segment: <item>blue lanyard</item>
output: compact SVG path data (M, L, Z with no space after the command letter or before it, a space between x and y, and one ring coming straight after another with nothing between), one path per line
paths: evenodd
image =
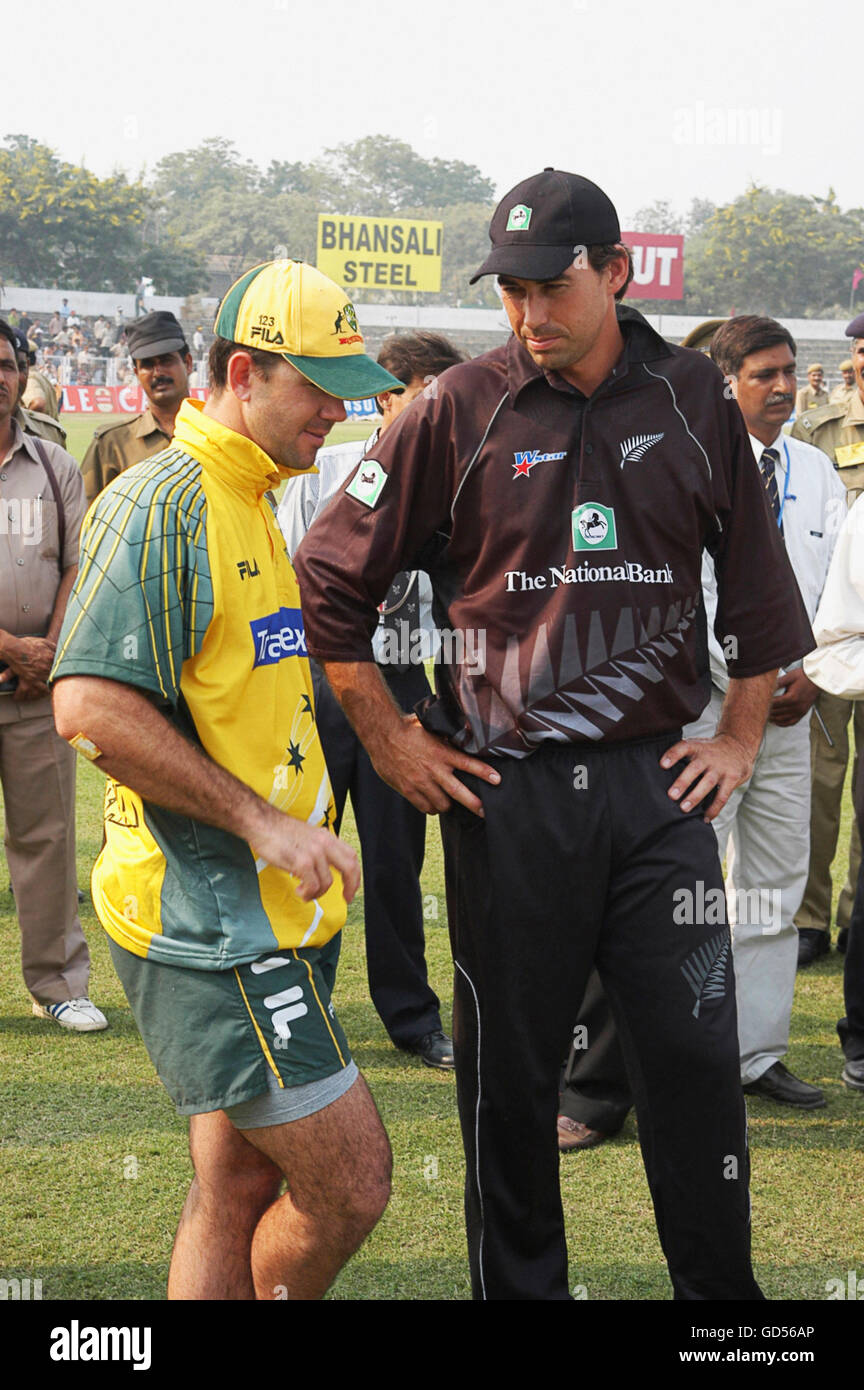
M791 498L792 501L797 500L797 497L789 492L789 488L791 476L791 462L787 443L784 437L783 446L785 456L786 466L783 495L777 519L778 529L782 529L783 514L787 498Z

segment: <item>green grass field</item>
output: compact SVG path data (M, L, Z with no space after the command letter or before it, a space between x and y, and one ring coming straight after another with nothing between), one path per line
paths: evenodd
M65 413L60 421L67 433L67 448L76 459L81 462L95 430L130 418L129 416L118 414L86 415ZM365 438L371 431L372 427L367 421L353 422L347 421L334 426L328 438L328 444L338 444L349 440Z
M81 913L93 956L92 995L111 1021L107 1033L74 1036L31 1016L19 969L17 926L12 899L0 872L0 1164L4 1217L0 1234L0 1278L42 1278L44 1299L162 1299L173 1235L190 1176L183 1121L177 1118L137 1035L88 898ZM864 1158L861 1147L864 1100L842 1087L835 1023L842 1010L842 958L832 952L798 977L789 1063L795 1073L826 1088L828 1108L808 1115L750 1100L754 1254L758 1276L769 1299L825 1299L827 1280L864 1270ZM394 1050L366 994L361 897L350 907L335 1000L358 1063L368 1080L391 1138L395 1157L394 1191L388 1210L370 1239L341 1275L329 1296L343 1300L464 1300L469 1296L461 1208L463 1169L452 1078ZM631 1117L618 1137L598 1149L562 1159L561 1178L571 1257L571 1286L582 1285L589 1300L666 1300L670 1294ZM438 823L430 819L424 880L429 971L448 1020L452 994ZM84 888L101 842L100 808L103 778L92 766L80 760L78 814L79 881ZM846 853L850 826L847 809L838 864ZM83 433L71 443L82 454Z

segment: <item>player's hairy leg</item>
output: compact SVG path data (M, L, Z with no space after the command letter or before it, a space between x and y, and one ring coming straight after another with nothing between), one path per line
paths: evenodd
M255 1230L264 1212L277 1200L283 1172L242 1136L222 1111L191 1116L189 1142L195 1175L183 1209L175 1241L168 1281L169 1300L254 1300L256 1296L251 1271L251 1247Z
M365 1082L360 1076L344 1095L316 1114L288 1124L243 1131L244 1136L282 1170L289 1188L260 1218L252 1243L252 1270L257 1299L313 1300L322 1297L339 1271L376 1224L385 1209L390 1193L391 1157L389 1141Z

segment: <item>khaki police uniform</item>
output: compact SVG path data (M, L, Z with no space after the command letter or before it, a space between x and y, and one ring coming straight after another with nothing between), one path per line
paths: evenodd
M829 396L829 403L848 405L852 398L857 392L857 388L854 383L848 386L844 383L842 383L833 389Z
M818 408L828 403L828 393L824 388L816 390L809 384L799 389L796 395L796 415L801 415L809 410Z
M82 464L87 502L91 503L112 480L128 468L156 454L170 443L170 438L159 426L149 406L143 413L121 423L106 426L96 432Z
M835 746L830 747L816 719L811 722L811 767L812 777L810 866L807 885L795 922L797 927L830 931L832 898L831 865L835 854L839 832L841 805L849 754L848 722L854 716L855 759L864 745L864 702L852 702L821 691L815 706ZM864 492L864 402L856 388L848 402L830 403L803 414L794 424L791 435L822 448L834 464L847 489L849 506ZM847 877L837 905L837 925L848 929L861 858L861 845L857 824L853 821Z
M88 995L89 955L78 914L75 850L75 751L55 733L50 694L32 701L16 701L11 693L0 696L0 770L6 826L5 851L21 933L23 976L31 995L44 1006ZM53 441L42 444L56 475L65 517L64 555L59 554L59 519L55 498L33 440L13 418L13 443L0 465L0 503L10 523L0 530L0 627L15 636L43 636L49 631L62 571L77 564L79 531L85 508L83 481L76 461Z
M15 412L15 418L19 423L24 433L37 437L65 448L67 437L66 431L53 417L46 413L26 409L19 405Z

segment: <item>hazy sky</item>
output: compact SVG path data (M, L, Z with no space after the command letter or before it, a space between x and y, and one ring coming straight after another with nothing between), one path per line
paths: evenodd
M103 175L118 165L135 174L171 151L192 147L208 136L227 136L254 162L313 159L325 147L378 132L403 139L424 155L472 162L497 183L499 193L548 164L584 174L602 185L616 202L624 224L638 207L660 198L684 209L695 195L722 202L740 193L749 180L798 192L824 194L833 185L843 207L864 203L852 87L860 44L860 10L851 4L771 3L767 0L659 0L652 4L623 0L443 0L429 5L382 0L368 6L340 0L223 0L152 6L91 0L38 0L15 11L23 40L19 53L8 25L0 103L0 134L24 131Z

